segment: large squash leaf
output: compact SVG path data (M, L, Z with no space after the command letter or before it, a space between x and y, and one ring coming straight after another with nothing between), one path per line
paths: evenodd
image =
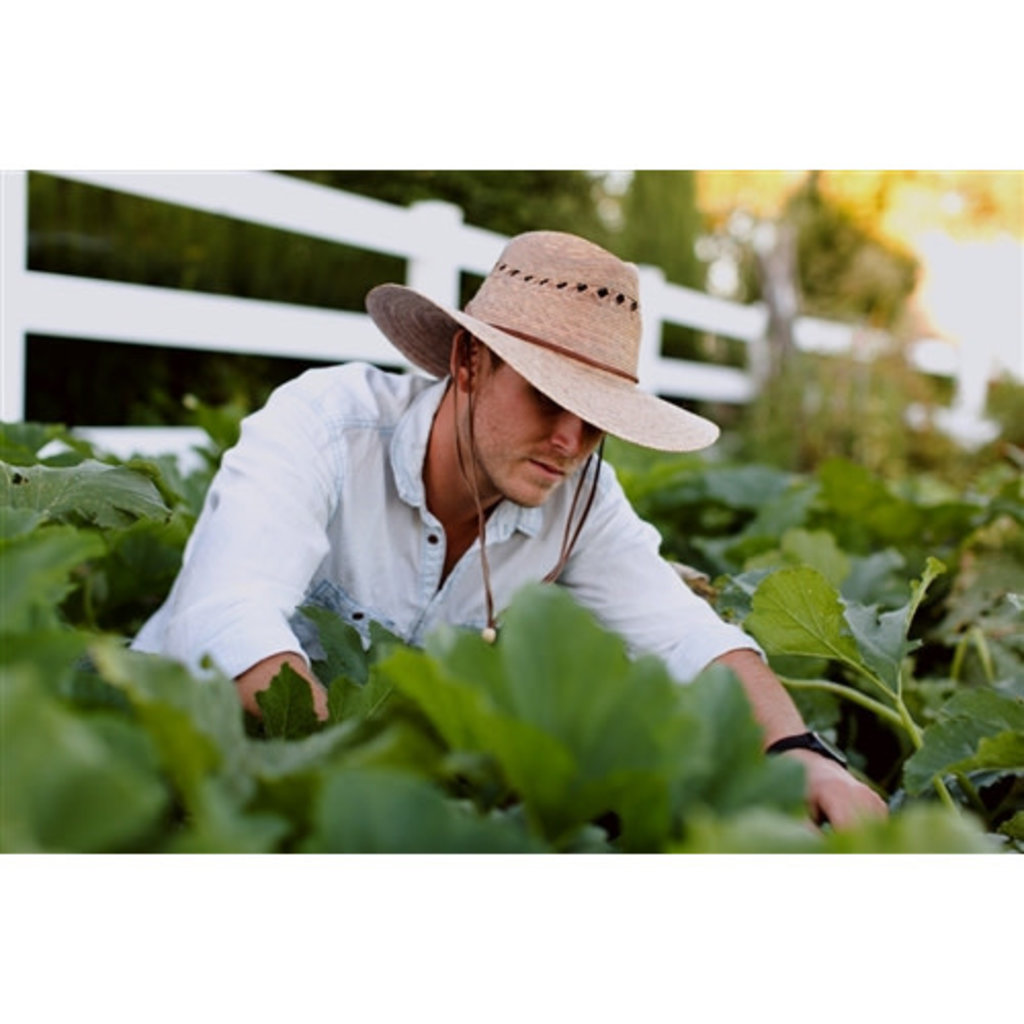
M807 567L780 570L762 581L753 597L752 610L744 624L769 653L774 653L829 658L853 664L861 663L861 657L837 590L817 570Z
M24 664L0 670L0 852L115 852L132 849L157 825L169 803L170 793L159 774L155 752L144 731L126 719L103 712L81 715L53 696L38 670Z
M86 523L105 528L126 526L140 518L165 519L170 513L157 488L146 476L121 466L111 466L92 459L71 467L15 466L0 462L0 505L31 510L48 521Z
M18 536L0 544L0 606L3 610L3 620L0 629L7 633L54 627L60 624L56 606L77 586L71 575L83 563L102 554L105 548L99 536L67 526L49 528Z
M922 793L936 779L950 773L983 770L1003 770L1024 772L1024 700L991 688L964 690L954 695L942 708L940 720L924 729L922 746L905 762L903 770L904 785L910 794Z
M527 587L517 595L504 616L499 641L491 647L473 633L446 631L431 638L429 653L398 652L380 666L399 690L415 701L453 750L491 755L524 807L527 819L545 840L557 847L573 841L590 820L613 816L621 829L619 844L624 849L658 849L681 828L690 809L705 804L727 813L760 799L790 810L800 797L801 779L798 765L763 758L760 734L740 685L725 669L681 688L655 658L630 660L620 639L607 632L561 588Z
M471 808L454 803L423 778L383 769L342 769L328 773L317 800L313 832L303 845L305 852L438 854L443 853L511 853L544 852L545 846L511 819L500 817L481 817Z
M808 567L780 570L761 582L752 600L752 611L744 623L770 654L826 658L842 662L871 676L894 697L901 696L903 659L920 645L918 641L909 639L909 632L916 611L932 581L945 570L938 560L929 557L923 576L911 585L911 599L900 608L882 613L877 606L865 606L853 601L843 601L837 588L815 569Z

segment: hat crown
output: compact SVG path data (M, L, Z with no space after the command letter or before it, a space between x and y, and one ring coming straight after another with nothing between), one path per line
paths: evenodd
M587 357L624 375L635 377L638 362L641 333L638 278L635 267L585 239L559 232L540 231L523 234L511 239L475 296L465 307L465 312L493 326L529 335Z

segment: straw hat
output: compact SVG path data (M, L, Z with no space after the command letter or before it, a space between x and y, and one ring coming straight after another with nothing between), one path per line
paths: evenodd
M461 325L553 401L611 435L650 448L669 451L701 450L715 441L720 431L714 424L637 388L637 371L641 331L637 269L583 238L558 232L539 231L513 237L464 312L449 309L407 287L390 283L373 288L366 297L367 310L383 334L417 366L440 378L448 375L453 334Z

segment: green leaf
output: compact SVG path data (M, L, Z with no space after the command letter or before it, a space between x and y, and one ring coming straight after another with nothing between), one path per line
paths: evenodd
M350 719L370 719L379 714L383 708L387 706L394 691L394 685L388 678L372 671L365 685L358 685L344 676L336 677L328 687L328 705L329 721L333 723Z
M69 434L65 426L54 424L43 424L31 422L0 423L0 460L19 465L31 465L39 462L38 453L53 441L59 441L76 452L92 455L91 446Z
M167 852L192 854L215 853L248 854L274 852L293 829L287 817L267 810L253 811L242 805L221 779L204 778L190 807L189 815L184 827L170 838Z
M937 631L938 637L951 647L966 644L964 669L958 670L957 677L966 681L991 682L993 678L1024 679L1024 622L1019 601L1014 598L1024 576L1024 531L1016 524L1002 522L960 552L958 571L945 604L947 612Z
M964 761L958 762L951 766L951 770L966 772L980 770L1007 770L1024 774L1024 731L1007 731L984 737L979 742L976 754Z
M839 588L850 572L850 559L839 547L833 535L829 531L819 530L791 529L782 536L781 551L797 564L815 568L835 587Z
M752 807L734 815L722 817L706 811L695 814L689 822L684 840L671 845L669 852L707 854L767 854L780 853L791 854L820 852L823 844L822 837L813 832L809 823L768 808Z
M0 668L31 667L38 672L38 677L53 696L70 696L74 688L74 676L92 638L86 634L66 629L45 629L4 634L0 643Z
M371 664L375 664L387 657L395 650L410 647L405 641L376 621L369 622L370 645L368 655Z
M489 754L518 798L531 827L558 849L574 842L588 822L610 813L620 821L622 849L652 850L661 848L692 808L704 804L728 811L760 799L787 808L800 800L803 784L798 765L763 758L760 733L738 681L725 670L681 688L656 658L627 659L622 641L604 629L560 587L529 587L518 593L505 613L498 642L492 647L470 632L443 631L429 639L429 653L398 652L380 666L400 690L417 703L453 751Z
M3 610L2 628L5 633L40 628L53 628L60 622L54 608L76 587L70 575L84 562L101 554L105 549L101 538L93 534L81 532L70 526L49 528L13 538L0 544L0 606Z
M677 752L679 763L675 784L678 790L685 793L685 800L676 802L681 806L697 803L726 817L750 806L770 807L795 814L802 809L805 789L803 769L793 758L766 758L763 752L763 733L753 716L742 685L732 672L724 666L713 665L680 693L681 705L701 726L685 749Z
M167 809L169 792L157 773L155 756L144 733L125 719L95 712L86 715L68 708L50 694L38 671L21 666L1 670L0 693L0 849L4 852L119 852L143 843Z
M222 760L216 742L197 728L188 712L161 702L142 702L135 708L138 719L153 741L160 754L164 770L188 806L194 809L198 804L201 789L206 778L219 770Z
M900 694L902 687L901 675L903 659L920 645L919 641L908 641L906 634L907 625L905 608L880 614L876 607L864 607L849 601L846 606L845 617L856 640L863 660L894 696Z
M790 477L781 478L773 496L765 495L756 506L756 516L743 530L743 536L777 538L792 529L796 529L805 525L817 494L817 485L806 482L798 482Z
M108 638L99 638L91 645L90 652L102 678L125 693L144 727L149 731L160 754L165 769L177 782L187 800L198 800L198 781L211 773L220 777L239 801L247 800L253 789L251 743L245 735L241 706L232 681L210 669L204 678L197 678L183 665L170 659L128 650Z
M951 772L1018 767L1024 735L1024 700L986 688L959 692L941 710L942 719L924 729L922 746L903 765L904 784L908 792L915 795L924 791L935 779Z
M961 717L969 718L989 734L1006 729L1024 730L1024 698L988 687L963 689L954 694L942 709L942 714L948 718Z
M423 779L379 769L375 770L342 770L331 772L325 780L317 807L314 833L304 845L305 852L446 854L455 853L513 853L544 852L544 846L512 821L501 817L481 817L471 808L454 804Z
M837 854L980 854L1001 852L1004 848L1001 842L985 832L974 819L939 806L913 806L886 819L865 821L853 827L830 832L823 842L823 852Z
M566 793L576 769L572 756L558 741L533 725L501 712L482 688L447 671L437 661L422 653L407 650L397 652L381 665L381 671L391 679L398 690L414 701L453 750L490 753L500 765L510 785L525 802L535 822L544 833L553 837L579 823L580 813L566 809Z
M880 614L875 607L866 608L853 602L847 602L846 617L859 646L863 660L894 695L902 696L902 664L907 655L920 646L920 641L907 639L913 619L931 583L946 570L944 565L935 558L929 557L922 577L911 584L911 600L901 608Z
M924 518L918 506L893 494L884 482L859 465L843 459L832 459L822 465L817 474L821 484L821 502L833 514L828 524L842 544L846 536L851 550L869 550L873 546L897 546L920 535Z
M327 609L311 605L300 607L300 612L317 627L320 641L325 653L325 660L314 665L318 678L330 682L342 676L360 685L367 683L369 672L369 659L363 647L360 632L335 613Z
M773 501L788 493L792 479L790 474L767 465L750 464L744 465L704 469L703 478L708 496L731 507L762 510L767 502Z
M287 740L279 738L262 740L251 743L249 764L254 775L262 781L283 779L289 776L315 773L339 754L352 749L366 737L359 731L358 723L340 723L298 739Z
M1000 851L1001 844L983 833L976 823L942 808L916 806L882 820L871 820L836 831L814 834L808 824L757 807L727 820L705 815L696 819L684 842L673 847L673 852L716 854L787 854L808 853L831 854L942 854L994 853Z
M96 565L96 571L102 574L106 596L97 614L103 620L134 630L166 597L180 568L182 556L192 524L180 513L175 513L166 521L140 520L125 528L108 533L109 553Z
M26 508L14 508L6 506L0 506L0 541L29 534L46 519L45 514L37 510Z
M1024 842L1024 810L1017 812L999 827L999 832L1019 842Z
M761 583L776 570L772 568L766 568L730 575L715 583L719 591L715 605L716 611L726 620L742 622L750 613L754 594Z
M267 689L256 694L256 700L263 714L263 724L267 736L294 739L309 735L322 727L314 711L313 696L309 682L285 663Z
M774 567L790 567L805 566L816 569L837 589L850 572L850 560L838 546L832 534L822 530L789 529L783 534L779 549L764 552L748 560L745 564L746 571Z
M170 511L163 501L158 490L146 476L128 469L90 460L71 467L54 468L46 466L16 467L0 462L0 504L18 509L29 509L53 522L89 523L104 528L126 526L140 518L165 519Z
M908 596L908 586L901 572L906 564L902 555L894 549L889 548L864 556L855 556L850 559L850 572L841 585L842 597L847 601L884 607L894 607L905 602Z
M770 654L785 654L834 659L855 665L863 664L860 653L854 640L837 591L816 569L802 568L779 570L760 583L753 599L751 613L744 624Z

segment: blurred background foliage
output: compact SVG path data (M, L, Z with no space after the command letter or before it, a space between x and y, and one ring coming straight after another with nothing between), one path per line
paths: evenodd
M541 227L577 232L636 262L659 265L670 281L749 303L764 298L764 280L757 256L758 229L765 224L785 225L795 239L795 285L801 314L846 321L887 332L893 343L869 360L791 352L749 407L684 403L719 421L725 429L724 454L804 471L833 456L850 458L889 478L920 470L958 479L1024 441L1021 385L1007 380L994 389L991 413L1002 425L1002 439L980 452L964 453L927 424L911 430L904 419L911 401L933 408L950 400L949 385L909 369L902 346L918 332L911 301L921 268L892 228L889 199L912 171L854 178L858 188L837 190L835 173L646 171L597 173L573 170L519 171L291 171L284 172L318 184L404 205L429 198L460 205L466 222L508 235ZM37 270L347 310L362 310L365 292L380 281L405 279L402 260L34 172L29 178L29 266ZM295 360L131 346L131 377L126 379L124 344L34 336L28 345L27 419L68 425L177 424L194 422L192 395L204 406L258 407L274 387L312 364ZM742 366L749 356L743 343L681 327L667 326L662 347L671 356ZM976 220L1003 217L1014 196L967 196ZM746 192L759 174L772 174L777 194L765 205L770 186Z

